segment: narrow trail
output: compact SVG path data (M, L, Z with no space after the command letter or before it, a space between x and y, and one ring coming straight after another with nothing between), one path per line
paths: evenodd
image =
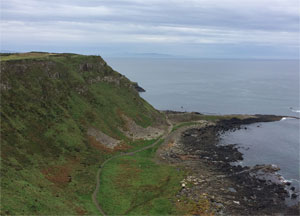
M97 196L99 191L100 185L100 177L101 175L102 169L105 165L107 163L112 160L116 158L120 158L120 157L133 155L137 153L148 149L153 147L159 143L161 139L165 139L168 135L169 136L172 131L173 125L169 120L167 117L166 120L169 125L168 129L161 138L157 140L157 141L150 145L137 150L132 152L124 153L112 157L104 161L100 166L97 172L96 177L96 187L92 195L92 199L99 212L104 216L106 216L106 215L98 201Z

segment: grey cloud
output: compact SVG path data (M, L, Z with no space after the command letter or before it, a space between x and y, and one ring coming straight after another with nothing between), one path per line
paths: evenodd
M3 31L2 43L7 43L13 40L29 43L34 38L37 43L67 43L76 46L81 42L91 43L131 43L139 46L143 43L169 43L176 47L176 43L185 44L237 44L268 45L298 48L299 26L299 2L295 0L245 0L241 1L233 0L171 0L167 1L155 0L84 0L54 0L50 1L28 0L3 0L1 8L1 27ZM186 49L191 49L187 45Z
M27 20L39 22L48 21L71 21L69 20L92 22L101 20L110 21L118 21L140 23L189 25L222 26L222 27L260 29L298 31L298 24L299 16L293 8L298 8L297 1L291 0L287 0L291 4L283 3L285 1L276 1L280 3L274 4L274 1L262 1L264 4L254 0L250 1L244 0L242 4L237 1L229 0L218 1L214 0L208 1L179 1L175 0L165 1L157 1L153 0L143 1L55 1L44 2L31 0L24 1L16 0L6 1L8 7L4 7L3 14L4 19L11 20Z

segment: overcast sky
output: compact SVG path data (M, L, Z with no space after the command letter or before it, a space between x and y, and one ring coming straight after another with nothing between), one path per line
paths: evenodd
M22 51L36 50L58 52L74 52L88 54L99 54L105 56L119 56L137 53L159 53L177 56L215 58L299 58L299 0L166 0L39 0L1 0L1 50Z

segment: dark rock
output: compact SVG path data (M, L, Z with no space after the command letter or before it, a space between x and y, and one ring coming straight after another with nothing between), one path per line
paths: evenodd
M84 63L86 64L81 64L80 67L80 71L89 71L93 69L93 65L90 63Z
M138 83L135 82L133 83L132 84L136 91L141 92L146 92L146 90L139 86Z
M204 115L202 113L196 112L192 112L192 114L200 115Z
M294 192L291 196L292 199L296 199L298 195L295 193Z
M205 165L209 166L211 171L215 171L219 175L232 180L232 184L225 186L225 189L221 190L220 196L225 196L230 202L223 204L230 209L233 205L233 208L238 209L238 213L245 213L248 215L258 215L271 214L275 212L281 212L285 211L285 200L287 196L287 192L284 186L273 182L263 178L259 178L261 174L276 174L280 167L269 165L259 165L252 167L243 167L239 165L234 165L230 162L236 162L243 159L243 154L239 151L239 147L235 144L219 145L220 135L225 132L241 128L241 125L259 122L280 120L280 117L272 116L257 116L256 118L242 119L234 118L227 120L221 120L214 126L210 126L203 128L189 129L182 134L182 149L186 155L196 156ZM211 186L215 188L216 186L213 182ZM242 126L243 129L249 129L246 127ZM212 203L216 202L215 200L211 200ZM235 201L234 205L232 204L234 199ZM297 196L294 192L294 197ZM188 192L189 194L193 192Z

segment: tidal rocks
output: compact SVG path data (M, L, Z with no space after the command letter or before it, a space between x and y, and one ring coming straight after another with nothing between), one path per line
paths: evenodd
M177 151L173 151L172 158L165 155L169 162L181 163L190 169L195 175L189 176L180 183L184 186L179 194L180 196L189 197L195 201L205 193L210 199L212 206L218 206L213 203L221 203L224 207L225 214L256 214L271 214L284 213L290 209L285 204L285 199L290 196L285 187L287 184L280 177L277 173L279 167L272 165L258 165L251 167L243 167L237 164L238 161L243 159L243 156L236 144L223 145L219 145L219 134L224 131L241 128L241 124L257 122L261 120L270 121L274 116L262 116L251 119L243 120L237 119L225 120L215 125L210 125L206 127L189 129L183 132L180 140L180 144L176 145ZM293 193L291 197L297 197L297 193ZM276 182L272 181L275 179L279 180ZM171 159L176 157L176 160ZM199 177L202 175L206 177Z
M293 193L291 196L292 199L295 199L299 196L295 193Z

